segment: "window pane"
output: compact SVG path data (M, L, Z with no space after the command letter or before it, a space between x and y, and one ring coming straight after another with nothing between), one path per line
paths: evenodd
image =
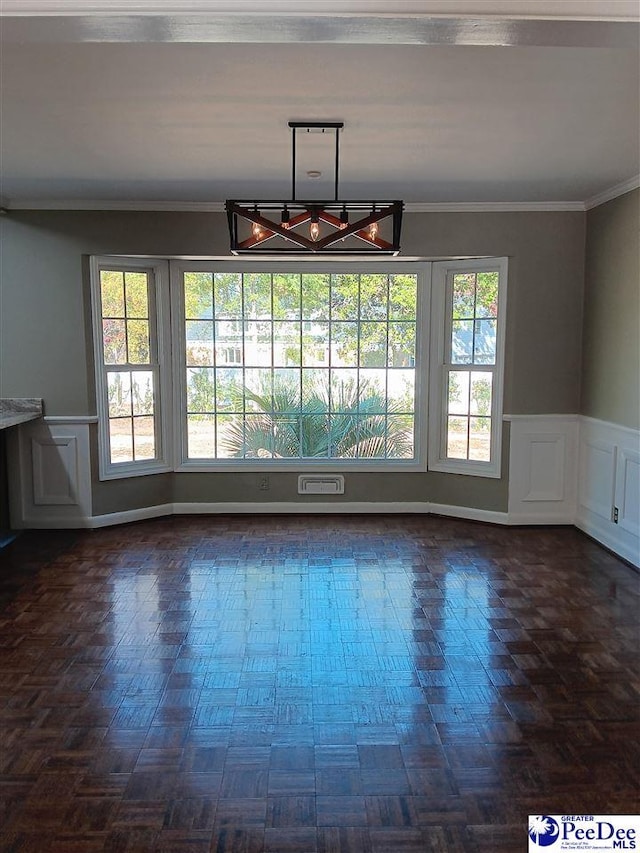
M302 405L305 411L309 413L316 413L327 412L329 407L329 371L321 369L306 369L302 371Z
M385 458L389 441L388 429L389 423L385 415L380 413L360 417L358 421L358 439L357 446L351 450L348 446L345 450L345 456L367 459Z
M274 416L272 425L273 433L273 442L272 444L273 456L277 458L296 458L300 456L301 439L300 435L301 419L299 415L290 412L286 414L280 412Z
M216 419L211 415L196 414L187 416L187 432L188 452L189 458L215 458L215 429Z
M360 428L358 415L352 406L351 411L343 411L329 416L329 452L331 456L338 458L356 458L358 454L358 447L362 434Z
M214 300L215 314L216 318L242 319L242 278L241 274L233 273L216 273L214 277Z
M274 322L273 327L273 333L274 337L273 346L273 364L279 366L300 365L301 361L301 337L300 339L301 326L299 322ZM271 355L269 352L269 358L264 359L261 363L267 364L271 363Z
M356 274L339 274L332 276L331 301L331 315L333 320L354 320L358 318L359 302L359 276Z
M147 320L127 320L127 339L128 361L132 364L148 364L150 360L149 324Z
M387 371L383 369L360 369L359 374L360 385L359 406L360 410L369 405L366 401L376 399L382 402L377 403L376 411L386 411L387 379Z
M471 414L486 416L491 416L492 394L492 385L493 377L491 373L485 372L472 372L471 377L470 410Z
M257 321L249 321L244 323L244 363L248 366L258 366L271 364L272 356L271 340L272 326L271 322ZM236 333L231 333L224 339L217 339L218 349L217 351L220 355L220 348L224 343L225 361L229 360L229 345L238 339Z
M386 446L387 458L398 459L408 459L413 457L414 453L414 420L412 416L408 415L389 415L387 419L386 438L387 443Z
M217 433L216 454L218 458L235 458L242 457L244 450L244 438L242 417L235 415L218 415L216 420L217 428Z
M385 367L387 363L387 332L388 326L386 322L365 322L360 325L360 347L359 364L364 367Z
M415 363L416 323L390 323L389 328L389 358L390 366L395 367L413 367Z
M223 366L229 364L242 364L244 348L244 336L243 332L244 326L243 322L239 320L223 320L215 323L216 364Z
M196 413L213 412L215 405L215 371L211 368L200 367L187 369L187 411Z
M213 317L213 274L205 272L185 272L184 277L185 319L204 319Z
M250 273L244 275L244 314L245 318L271 318L271 275L267 273Z
M155 445L154 422L153 417L136 417L133 419L134 433L134 456L136 461L141 460L151 460L155 458Z
M388 312L388 278L386 274L363 274L360 278L360 315L362 319L381 320L386 320Z
M414 411L415 391L415 371L412 369L398 369L394 370L390 370L388 376L388 393L390 410L398 413L403 412L405 413Z
M274 411L283 412L297 412L300 408L301 402L301 392L300 385L301 379L299 370L291 369L275 369L273 372L273 405Z
M279 319L299 319L301 309L300 298L301 279L299 274L295 273L291 274L275 274L273 277L273 317Z
M496 358L496 320L492 319L484 319L475 321L474 359L474 363L479 364L495 364Z
M498 286L499 282L499 274L496 270L492 272L483 272L477 274L476 306L475 317L497 317Z
M448 377L448 405L447 410L449 414L458 415L467 415L469 411L469 373L466 371L450 371Z
M148 318L149 314L148 303L148 277L146 273L140 272L125 272L126 309L127 317L132 318Z
M300 418L300 455L305 458L327 458L329 454L328 435L329 437L329 418L325 415L307 414Z
M150 371L136 371L131 374L132 386L132 398L133 414L137 416L146 415L153 415L154 411L154 374Z
M417 277L413 274L389 275L389 319L394 320L414 320L416 315L417 285Z
M476 277L475 273L462 273L453 275L452 315L454 319L468 319L474 317L475 281Z
M447 417L447 458L468 459L468 418Z
M329 364L329 323L303 323L302 342L302 364L306 366L320 366Z
M360 371L360 379L358 401L357 400L359 413L385 413L388 405L387 400L387 391L386 387L387 373L385 370L376 370L368 369Z
M330 288L330 276L327 274L309 273L311 274L302 274L302 316L307 320L329 320Z
M470 437L469 460L491 462L490 456L491 442L491 419L487 417L472 417L470 420Z
M107 373L109 413L109 418L128 416L132 415L131 388L131 374L127 370Z
M216 409L220 412L238 412L243 410L243 372L242 368L219 368L216 372Z
M274 419L261 414L247 414L244 420L244 458L272 458L274 454ZM280 446L278 456L285 456L284 447Z
M473 360L473 338L474 320L454 320L452 323L451 348L451 363L456 364L470 364Z
M244 372L245 407L247 411L260 411L269 412L272 408L272 371L267 368L247 368Z
M341 369L333 369L331 372L331 407L333 411L356 411L358 406L358 395L357 370Z
M186 362L187 366L191 366L204 365L209 366L213 365L213 323L209 321L187 321L185 325L186 347Z
M117 319L105 319L103 322L103 341L104 363L108 365L115 364L126 364L126 342L125 321Z
M332 364L335 366L356 366L358 362L358 324L349 322L334 322L331 327L332 339Z
M100 275L101 305L101 312L103 317L112 317L123 318L125 314L124 289L124 276L122 272L116 271L109 271L101 270Z
M119 463L130 462L134 460L133 452L132 419L128 418L117 418L109 420L109 433L110 459L111 463Z

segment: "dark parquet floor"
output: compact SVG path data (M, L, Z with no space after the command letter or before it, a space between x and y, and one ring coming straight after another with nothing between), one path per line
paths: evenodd
M640 790L638 617L639 575L573 529L508 529L430 517L189 517L158 520L92 532L26 533L0 553L0 847L1 851L232 853L515 853L526 850L528 814L635 814Z

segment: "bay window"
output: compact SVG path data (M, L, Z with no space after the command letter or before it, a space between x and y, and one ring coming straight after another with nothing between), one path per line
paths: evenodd
M330 468L337 470L440 471L499 477L506 279L507 259L436 262L277 264L230 261L153 261L125 258L93 258L91 268L101 479L175 469L183 471Z

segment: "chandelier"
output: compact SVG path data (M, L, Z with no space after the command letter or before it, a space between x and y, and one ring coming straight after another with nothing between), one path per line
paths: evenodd
M379 255L397 255L400 250L400 236L403 207L403 201L359 201L339 199L339 171L340 131L344 126L344 122L296 122L289 123L292 133L292 194L289 200L229 200L225 202L230 234L230 249L232 254L280 254L289 252L323 254L368 253ZM335 132L334 199L329 201L305 201L297 199L296 180L296 136L299 131L312 132Z

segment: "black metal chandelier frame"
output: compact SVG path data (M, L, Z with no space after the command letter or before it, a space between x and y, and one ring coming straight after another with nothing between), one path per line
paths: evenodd
M338 254L361 253L381 255L397 255L400 250L400 235L404 204L400 200L378 201L339 200L339 158L340 132L344 126L343 122L292 122L288 123L292 131L292 194L289 200L227 200L225 204L230 232L230 247L232 254L276 254L289 253ZM296 133L303 128L306 132L335 130L335 150L334 199L327 201L305 201L297 199L296 184ZM384 239L379 232L379 223L389 219L392 239ZM249 223L249 236L243 236L241 228L242 223ZM309 223L309 236L296 229ZM332 230L322 235L320 229L320 223ZM351 236L357 239L345 247L345 240Z

